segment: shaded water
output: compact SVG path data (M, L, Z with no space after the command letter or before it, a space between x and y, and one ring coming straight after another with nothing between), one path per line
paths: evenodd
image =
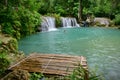
M97 28L91 27L93 28L60 28L59 30L51 32L44 32L35 34L24 38L19 41L19 50L21 50L28 54L32 52L47 53L65 54L76 55L81 55L86 57L88 62L89 67L94 69L96 68L98 69L97 72L103 74L105 78L105 80L120 80L120 30L108 28L103 28L95 27Z

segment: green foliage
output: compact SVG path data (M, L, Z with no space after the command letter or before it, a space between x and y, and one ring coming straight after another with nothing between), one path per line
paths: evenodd
M96 75L96 73L92 72L90 72L89 76L89 80L105 80L100 76Z
M10 34L12 36L14 34L14 30L11 23L7 22L9 23L3 23L2 25L3 29L2 27L2 32L6 34Z
M115 15L115 19L113 20L115 24L116 25L120 25L120 14L116 14L118 15Z
M37 12L40 7L41 3L37 0L18 0L10 1L12 0L7 0L7 2L5 3L1 1L0 11L0 15L1 19L0 18L0 23L2 27L2 33L8 34L18 39L21 39L19 38L33 33L37 31L36 30L37 28L40 23L40 14Z
M93 0L82 0L81 5L82 3L82 8L83 14L82 12L83 17L82 15L83 18L90 13L91 13L96 16L99 17L107 17L113 19L116 14L120 13L120 2L117 0L95 0L97 1ZM39 9L39 13L44 14L42 15L50 13L51 14L55 13L60 15L61 16L70 16L78 18L78 12L80 3L79 1L81 0L48 0L50 1L45 0L41 0L42 5Z
M53 16L57 19L56 22L56 26L59 26L60 24L60 16L67 16L78 17L78 13L79 5L80 5L79 0L5 0L7 1L1 0L0 3L0 24L2 27L2 33L9 34L14 37L18 39L27 35L29 35L37 31L37 29L40 24L40 14L38 13L44 14L48 14L48 13L52 14L56 14ZM120 13L120 2L117 0L82 0L81 4L82 4L83 13L83 18L89 13L91 13L96 16L103 17L107 17L111 18L111 15L113 19L115 14L116 16L120 17L118 15L116 15ZM115 20L114 20L116 24L119 24L119 21L117 17L116 18ZM39 13L38 12L39 9Z
M58 14L54 14L54 15L56 22L56 26L59 27L61 26L61 22L60 15Z
M55 11L56 13L62 15L60 16L65 16L67 14L67 10L66 12L65 9L62 7L64 6L55 6Z
M39 79L44 77L43 74L39 73L31 73L30 80L39 80Z
M18 49L18 44L17 40L13 38L13 39L10 40L8 45L11 51L17 51Z
M20 32L22 36L22 37L28 35L32 34L33 33L36 31L37 27L40 23L40 15L35 11L32 12L28 10L23 8L24 7L20 7L19 10L18 14L20 15L20 22L22 26L20 28Z
M87 9L91 9L91 13L92 12L96 15L94 16L105 17L109 17L109 16L111 12L111 2L107 0L95 0L97 1L91 0L91 4L90 8ZM105 5L105 6L104 7L104 5Z
M80 64L78 68L77 66L76 70L75 68L71 75L70 75L67 77L71 80L86 80L87 78L88 71L84 69Z
M39 9L39 13L43 14L50 13L55 13L60 15L61 16L72 16L77 17L77 12L78 14L77 10L78 12L78 7L79 3L78 5L78 0L49 0L47 1L45 0L40 1L43 3L41 8Z
M1 13L0 16L1 18L0 22L2 27L2 31L3 33L13 35L14 31L13 27L12 26L12 22L13 18L12 14L10 10L12 8L8 7L8 9L4 9ZM8 13L10 14L7 14Z
M95 72L90 72L85 69L80 65L78 65L80 66L75 69L74 70L72 74L67 77L66 78L66 79L71 80L104 80L99 76L97 76Z
M7 55L5 53L1 53L0 51L0 75L2 75L8 67L10 65L10 61L7 59Z

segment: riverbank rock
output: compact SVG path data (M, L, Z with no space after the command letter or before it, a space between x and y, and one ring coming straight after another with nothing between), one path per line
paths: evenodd
M4 75L5 74L7 73L5 72L7 69L9 65L10 67L10 65L15 63L25 57L23 53L18 51L18 41L14 38L13 38L10 36L9 35L0 33L0 77L1 79ZM5 80L9 80L11 79L7 79Z
M31 75L27 72L29 71L23 70L13 70L15 71L11 72L2 79L0 80L29 80L30 76Z
M18 44L16 39L9 37L0 37L2 38L1 41L1 45L0 49L3 51L5 51L10 54L11 53L18 53L16 52L18 49Z
M0 55L3 54L7 55L8 59L12 62L10 63L13 63L23 58L24 56L24 54L23 53L18 51L18 43L16 39L11 37L8 35L4 34L0 34Z
M103 18L97 17L94 19L94 24L97 26L103 26L107 27L111 25L110 24L111 20L107 18Z
M16 39L11 37L11 36L4 34L0 34L0 51L6 51L8 53L17 53L18 49L18 41Z
M117 28L120 29L120 27Z

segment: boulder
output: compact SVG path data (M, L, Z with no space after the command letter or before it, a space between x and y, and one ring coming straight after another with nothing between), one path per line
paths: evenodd
M95 25L99 26L103 26L108 27L110 24L110 19L106 18L103 18L97 17L93 19L95 20L94 21Z

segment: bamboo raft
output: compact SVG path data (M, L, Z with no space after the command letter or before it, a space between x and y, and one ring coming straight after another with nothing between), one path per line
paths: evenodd
M27 70L29 72L40 72L44 74L53 75L67 75L71 73L74 69L80 65L84 66L82 67L86 69L87 69L87 63L86 59L82 56L72 56L68 55L52 54L36 54L34 53L23 59L17 63L13 65L12 65L7 69L9 70L13 70L18 69Z

